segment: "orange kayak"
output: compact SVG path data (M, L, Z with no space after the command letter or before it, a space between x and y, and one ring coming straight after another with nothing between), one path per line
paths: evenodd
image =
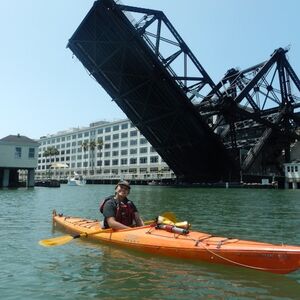
M91 240L104 242L152 254L191 260L196 261L204 261L213 263L226 264L243 267L275 273L284 274L295 271L300 268L300 246L281 245L222 237L214 236L207 233L194 231L190 231L186 234L179 234L160 229L150 225L141 227L137 227L118 231L110 229L101 230L99 220L92 220L76 217L62 216L64 215L53 213L53 221L55 226L59 226L68 232L75 234L84 234L85 237Z

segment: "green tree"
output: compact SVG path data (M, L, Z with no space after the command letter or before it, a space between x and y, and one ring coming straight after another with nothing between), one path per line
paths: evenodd
M46 173L47 175L47 171L50 167L50 163L48 166L48 159L50 156L50 147L48 147L48 148L44 150L43 155L44 158L45 156L46 166Z
M48 169L48 175L50 178L50 170L52 158L54 156L55 159L55 156L59 154L59 153L58 149L53 146L52 147L48 147L43 153L43 155L46 159L46 165L46 169ZM48 163L49 161L49 164L47 164Z
M92 174L94 174L94 165L95 155L95 151L97 144L95 140L91 140L89 144L89 148L91 152L91 160Z
M88 152L89 147L89 143L86 141L84 141L81 146L84 152L85 167L84 165L85 168L84 173L86 176L86 157L87 159L86 154L87 150Z
M98 138L96 145L97 147L98 152L99 151L100 163L100 167L99 169L101 175L101 168L102 158L102 154L101 152L103 148L104 144L103 140L101 139L103 138Z

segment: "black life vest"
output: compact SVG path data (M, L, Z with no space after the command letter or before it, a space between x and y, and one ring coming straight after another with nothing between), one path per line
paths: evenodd
M117 204L115 215L115 217L116 221L123 224L124 225L128 226L132 226L133 225L133 221L135 221L135 211L133 203L129 200L128 199L126 203L120 202L116 200ZM100 204L100 211L103 215L103 211L105 203L110 200L114 200L114 196L112 196L105 198ZM109 227L107 225L106 219L105 217L104 223L105 227Z

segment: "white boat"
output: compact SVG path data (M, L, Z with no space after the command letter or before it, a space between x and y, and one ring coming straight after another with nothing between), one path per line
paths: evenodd
M86 181L84 177L80 175L75 172L74 171L74 176L68 178L68 185L73 186L81 186L86 184Z

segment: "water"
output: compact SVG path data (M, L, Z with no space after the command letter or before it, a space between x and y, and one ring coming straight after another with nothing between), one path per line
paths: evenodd
M99 219L98 207L100 199L112 193L114 187L107 185L89 185L82 187L70 187L62 184L61 188L53 189L38 187L32 189L0 190L0 242L0 299L171 299L300 299L300 271L287 275L277 275L240 268L204 263L190 263L178 260L146 255L107 245L75 240L63 246L50 248L45 248L38 245L38 240L65 234L52 228L51 213L53 208L65 214ZM158 187L154 186L133 186L130 198L136 203L144 220L149 220L166 211L174 212L179 220L188 220L195 229L225 236L279 243L296 244L300 245L300 190L214 189Z

